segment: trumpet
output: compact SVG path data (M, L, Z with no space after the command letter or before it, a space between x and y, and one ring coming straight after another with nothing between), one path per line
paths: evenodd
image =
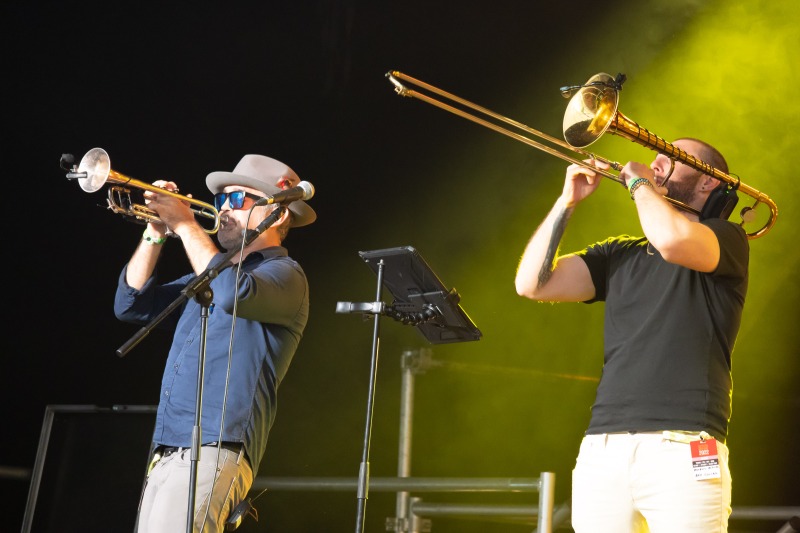
M777 205L765 194L745 184L736 176L730 175L691 155L642 127L618 111L618 94L626 77L621 74L614 78L604 72L593 76L584 85L561 87L562 96L570 99L563 121L563 141L398 71L390 71L385 74L399 95L418 99L569 162L591 168L600 175L625 185L625 180L613 172L622 170L621 164L584 150L606 133L617 135L668 156L673 166L678 161L722 181L726 185L722 192L726 197L721 217L726 218L730 215L738 198L736 192L741 192L753 199L753 204L740 209L741 226L759 224L753 231L745 231L749 240L764 235L774 226L778 213ZM676 207L700 215L699 211L679 201L664 197ZM559 147L555 148L498 124L503 123ZM609 164L610 171L579 159L575 155ZM403 81L442 98L446 101L435 98L424 92L408 88ZM767 206L768 214L761 216L755 212L758 206ZM472 109L476 115L462 108Z
M220 221L218 211L214 206L187 196L142 182L115 171L111 169L109 156L103 148L93 148L84 155L77 167L73 166L67 174L67 179L77 179L80 186L86 192L95 192L101 188L108 182L112 183L108 190L108 209L133 222L145 224L150 222L163 224L157 213L144 205L134 203L131 199L131 188L136 188L170 196L188 202L192 211L196 216L213 221L213 227L203 229L210 235L218 232Z

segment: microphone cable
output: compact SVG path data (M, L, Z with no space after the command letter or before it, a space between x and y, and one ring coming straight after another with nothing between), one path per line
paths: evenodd
M247 229L255 204L249 210L245 225L245 229L242 230L242 237L239 252L239 259L237 263L234 287L234 298L232 314L232 322L229 340L228 357L227 361L225 383L219 431L217 442L214 476L209 492L208 503L200 530L203 531L209 514L214 489L220 469L218 465L222 446L225 423L225 419L229 389L229 382L231 370L236 321L238 310L238 294L240 283L240 277L242 270L242 265L244 258L244 252ZM279 204L276 209L285 209ZM243 516L238 519L240 523ZM238 524L233 528L238 527Z

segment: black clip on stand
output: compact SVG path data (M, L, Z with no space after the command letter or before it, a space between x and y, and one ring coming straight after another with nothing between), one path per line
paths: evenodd
M119 357L123 357L138 344L163 320L190 298L194 297L201 307L201 338L198 365L197 387L195 413L195 423L192 433L190 479L187 524L187 533L193 533L193 519L195 512L196 486L201 437L201 414L203 394L203 385L208 312L213 299L213 292L210 286L211 281L216 278L221 271L233 265L230 260L241 251L238 248L226 252L216 264L208 268L188 283L179 296L163 311L140 330L115 352ZM285 207L273 210L255 229L248 229L244 235L244 247L246 247L281 217Z
M448 291L416 250L411 246L363 252L358 253L377 274L376 298L374 302L337 302L336 313L356 313L374 316L367 410L362 456L359 471L357 494L357 510L356 533L364 532L366 503L368 497L369 471L369 450L371 438L374 399L379 347L380 315L386 315L406 325L415 325L431 344L477 340L481 338L481 333L459 305L459 297L455 289ZM382 300L382 289L384 284L396 298L392 306L387 306Z

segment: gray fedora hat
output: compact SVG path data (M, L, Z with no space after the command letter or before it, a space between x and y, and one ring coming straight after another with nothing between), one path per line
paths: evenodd
M260 191L267 196L272 196L280 192L285 188L297 186L301 181L295 172L282 162L266 156L254 154L247 154L241 159L232 172L218 171L209 173L206 178L206 184L210 191L215 194L222 191L226 186L235 185L250 187ZM298 227L310 224L316 220L316 213L306 202L299 200L286 205L293 214L291 227Z

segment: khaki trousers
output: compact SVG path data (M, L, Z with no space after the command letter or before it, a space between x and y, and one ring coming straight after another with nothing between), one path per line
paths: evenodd
M195 511L193 532L220 533L225 530L225 522L235 505L245 498L253 481L253 472L243 452L238 453L220 448L217 462L217 446L201 446L197 467L197 487L195 493ZM138 520L138 533L185 533L187 528L186 521L189 512L189 493L191 462L191 448L185 448L159 460L153 467L147 478L141 502Z

